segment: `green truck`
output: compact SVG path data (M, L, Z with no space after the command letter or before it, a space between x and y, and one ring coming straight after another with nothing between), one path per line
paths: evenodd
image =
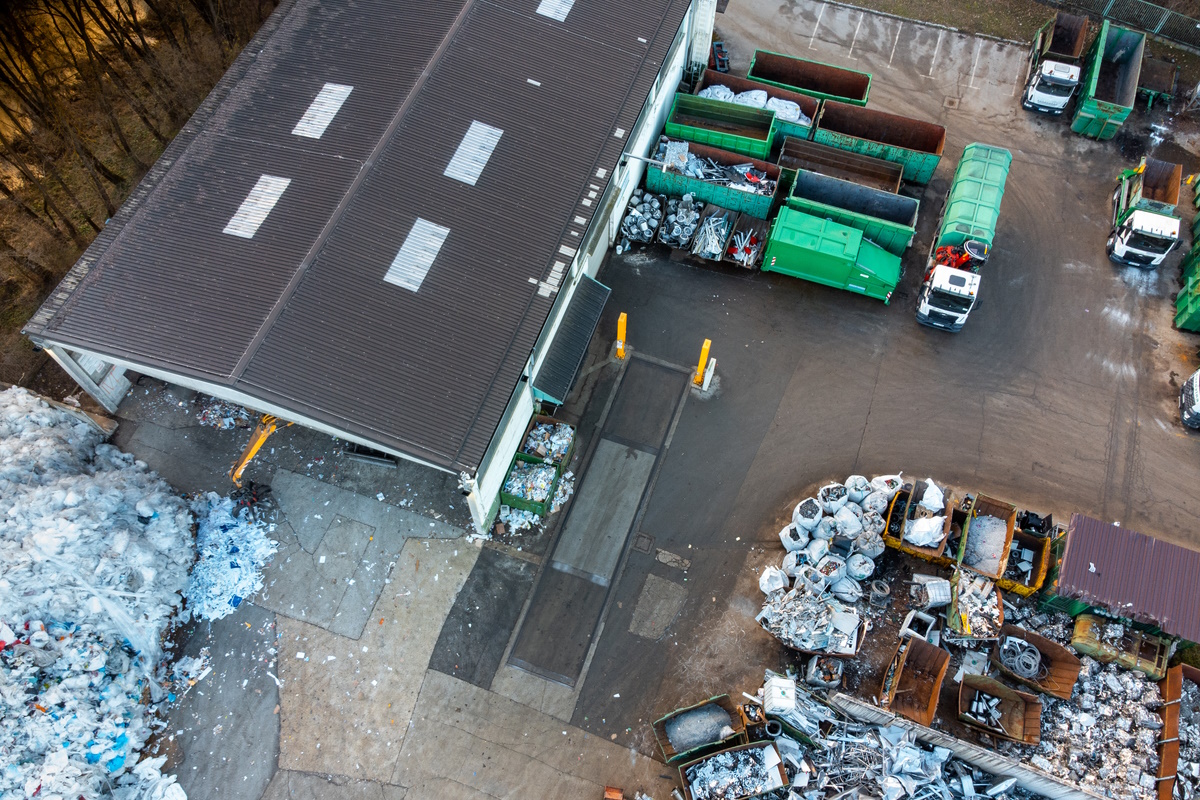
M1113 196L1112 228L1106 244L1106 252L1111 260L1129 266L1152 268L1159 266L1179 241L1181 222L1174 212L1180 197L1182 166L1144 156L1137 168L1124 170L1119 174Z
M927 184L931 179L940 161L945 145L946 132L943 126L880 111L827 100L823 105L817 120L813 141L836 148L900 164L903 168L903 179L913 183Z
M1112 25L1106 18L1088 54L1081 84L1082 90L1077 103L1071 128L1075 133L1100 140L1110 140L1130 114L1136 99L1146 39L1146 34Z
M859 106L866 106L872 78L871 74L763 50L755 50L747 75L749 79L787 89L822 100L834 100Z
M768 158L773 143L775 116L773 111L677 93L663 131L667 136L714 147L764 160Z
M815 216L824 217L861 231L868 240L897 256L901 256L911 243L915 233L919 204L916 199L812 172L800 170L797 174L786 203L789 207Z
M784 206L780 211L771 229L761 269L765 272L775 272L858 293L889 303L901 276L901 259L868 240L861 230Z
M917 320L922 324L950 331L960 331L977 302L980 279L979 272L992 247L1007 177L1012 161L1012 154L1006 149L973 142L965 148L946 198L935 237L930 248L927 266L918 301Z

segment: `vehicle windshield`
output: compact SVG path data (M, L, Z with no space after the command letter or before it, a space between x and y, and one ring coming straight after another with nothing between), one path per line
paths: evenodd
M957 314L969 311L972 305L972 298L963 297L940 290L935 289L930 292L929 300L929 304L941 310Z
M1039 76L1039 80L1035 88L1039 93L1057 97L1069 97L1072 93L1074 89L1074 85L1064 85L1047 80L1044 76Z
M1130 248L1151 254L1160 255L1167 253L1175 243L1175 239L1162 238L1134 231L1130 231L1125 244Z

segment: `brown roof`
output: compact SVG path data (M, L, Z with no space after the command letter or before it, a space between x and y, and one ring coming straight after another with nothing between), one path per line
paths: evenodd
M28 335L219 384L446 468L473 471L479 465L556 298L538 286L578 248L677 32L690 0L615 0L573 3L563 22L535 12L540 0L450 0L434 3L396 3L392 0L286 0L54 294L25 327ZM451 230L424 281L416 292L382 281L418 217ZM504 131L474 186L442 174L473 120ZM262 174L292 179L252 239L221 232ZM293 136L292 128L326 82L354 86L322 137Z
M1200 643L1200 553L1079 514L1074 514L1070 521L1066 550L1060 562L1056 593L1064 597L1077 599L1128 619L1157 626L1167 633Z

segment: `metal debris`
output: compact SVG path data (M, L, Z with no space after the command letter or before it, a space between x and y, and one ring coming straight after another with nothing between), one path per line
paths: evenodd
M768 196L775 195L777 182L769 178L766 173L754 167L753 162L727 166L719 164L712 158L702 158L690 153L686 142L678 142L664 138L660 140L655 160L662 162L666 170L673 171L703 182L726 186L741 191Z
M622 242L617 249L618 254L627 250L633 242L648 243L653 241L657 229L664 216L665 206L665 197L646 194L639 188L634 190L629 207L621 225Z
M726 239L728 239L734 216L732 212L720 209L704 219L698 231L691 250L694 255L710 260L719 260L724 252Z
M667 215L665 223L659 227L659 241L674 248L681 249L686 248L691 241L696 229L703 206L695 201L689 192L678 199L669 199L667 206Z
M826 595L813 592L806 585L799 585L786 593L781 591L773 592L768 596L762 610L756 619L765 629L785 644L802 651L852 655L858 650L861 618L854 609Z
M763 241L752 230L736 231L731 240L727 252L731 259L745 267L752 267L757 261L762 249Z
M1200 686L1185 678L1182 685L1179 719L1179 755L1174 792L1174 796L1180 800L1193 800L1200 791Z
M730 800L752 796L784 785L777 767L781 760L774 745L767 744L738 750L728 750L714 755L687 769L686 774L693 800Z

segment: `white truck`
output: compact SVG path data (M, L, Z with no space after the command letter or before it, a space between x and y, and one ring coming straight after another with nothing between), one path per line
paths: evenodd
M1119 173L1113 196L1112 228L1106 244L1106 252L1111 260L1125 265L1150 269L1161 265L1180 238L1181 221L1174 213L1179 200L1183 166L1144 156L1138 167Z
M1034 37L1030 51L1026 85L1022 98L1022 106L1028 110L1057 115L1062 115L1080 82L1082 58L1087 36L1088 24L1086 17L1058 12L1053 20L1042 27Z

